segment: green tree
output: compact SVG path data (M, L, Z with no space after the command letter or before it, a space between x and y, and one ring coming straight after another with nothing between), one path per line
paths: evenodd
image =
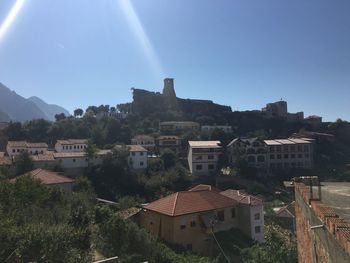
M165 170L175 166L177 161L177 157L175 153L171 150L169 149L165 149L162 153L160 157L163 161Z
M74 110L74 115L75 117L82 116L84 112L81 108L78 108Z
M87 144L87 146L85 150L86 155L88 159L88 166L92 165L91 164L91 162L95 157L97 153L97 149L96 145L89 140Z
M21 175L32 170L34 166L34 164L31 156L27 151L23 151L16 156L15 157L14 161L16 173L17 175Z
M55 117L56 121L60 121L65 119L66 117L67 116L63 113L59 113L61 114L56 114Z

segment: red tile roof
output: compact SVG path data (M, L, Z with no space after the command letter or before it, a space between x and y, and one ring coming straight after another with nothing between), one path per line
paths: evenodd
M295 217L295 201L293 201L293 202L281 208L276 212L276 216L278 217L282 217L293 218Z
M211 191L207 191L190 191L178 192L168 196L155 201L149 204L144 207L145 209L153 211L170 216L176 216L195 213L214 210L223 208L236 206L237 202L218 193Z
M43 184L48 185L64 184L69 183L73 183L75 180L69 178L61 175L60 173L50 171L42 169L37 169L27 173L31 176L36 179L39 179ZM18 177L11 179L10 182L14 182L16 181ZM24 176L27 174L19 176L19 177Z
M240 190L235 190L229 189L227 190L220 193L220 194L232 199L242 204L253 205L253 206L262 205L263 203L263 201L259 198L255 197L255 196L244 193L244 191Z

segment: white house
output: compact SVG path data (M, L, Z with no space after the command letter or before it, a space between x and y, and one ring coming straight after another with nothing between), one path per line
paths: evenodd
M147 167L147 150L143 147L139 145L129 145L127 146L129 153L129 163L133 169L146 169Z
M264 242L264 220L263 205L263 201L255 196L246 194L243 190L234 190L230 189L219 193L234 200L239 203L238 210L237 212L240 224L240 228L242 232L249 236L253 239L259 242Z
M55 145L55 148L56 152L84 152L87 147L87 140L85 139L68 139L66 140L58 140Z
M31 143L24 141L8 141L6 149L8 155L12 157L17 155L21 152L26 151L32 155L42 154L46 154L48 146L46 143Z
M222 152L222 147L220 141L189 141L188 162L191 174L196 175L203 176L207 176L212 174L216 172L218 168L217 165L220 156Z

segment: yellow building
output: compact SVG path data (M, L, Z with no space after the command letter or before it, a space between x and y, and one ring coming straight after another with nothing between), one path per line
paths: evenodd
M213 233L220 231L225 231L238 226L237 208L238 202L221 194L217 190L205 189L193 189L189 191L178 192L155 201L145 206L139 214L139 222L141 226L164 241L173 244L181 245L198 253L205 255L209 255L213 244Z

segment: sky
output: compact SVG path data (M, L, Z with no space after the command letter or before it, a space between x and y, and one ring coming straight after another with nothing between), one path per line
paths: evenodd
M162 91L164 77L174 78L177 96L183 98L210 99L217 103L231 106L233 110L248 110L261 109L267 103L282 99L288 101L289 112L304 111L306 116L316 114L331 122L339 118L350 120L350 0L197 0L100 0L96 1L76 0L53 0L47 1L25 0L0 0L0 82L24 97L37 96L49 103L59 104L72 112L75 108L104 104L114 105L132 101L132 87L156 91Z

